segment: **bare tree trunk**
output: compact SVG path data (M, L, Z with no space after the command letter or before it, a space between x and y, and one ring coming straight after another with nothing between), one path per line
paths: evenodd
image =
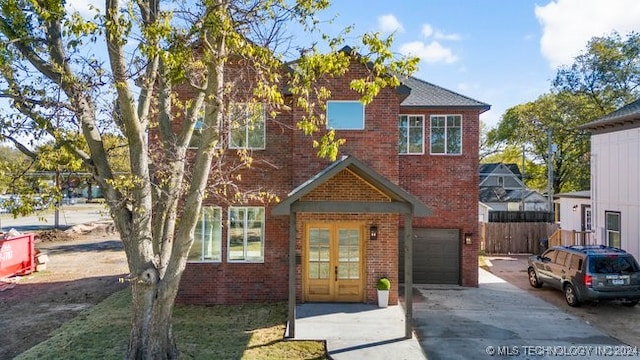
M179 355L172 328L172 316L179 280L174 280L169 282L157 279L157 273L153 270L147 270L142 274L142 278L134 279L131 286L132 295L131 320L132 324L127 358L132 360L153 359L177 359Z

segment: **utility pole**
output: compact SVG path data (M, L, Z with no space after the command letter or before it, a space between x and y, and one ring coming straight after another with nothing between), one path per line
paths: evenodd
M552 142L552 130L550 127L547 131L548 135L548 164L547 162L548 170L548 183L547 187L548 201L548 211L553 214L554 212L554 206L553 197L554 193L553 184L553 161L554 145Z
M522 185L521 206L521 211L525 211L526 210L525 203L525 194L526 190L525 179L525 144L523 144L522 147L522 164L521 177Z

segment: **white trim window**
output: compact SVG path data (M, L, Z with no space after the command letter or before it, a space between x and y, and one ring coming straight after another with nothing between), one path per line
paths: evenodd
M203 205L200 217L196 226L194 234L194 242L190 250L188 257L188 262L221 262L222 258L222 227L221 214L222 212L220 207L204 207Z
M230 140L229 149L265 149L266 140L265 111L265 106L261 103L233 103L229 105L228 118L230 131L229 136Z
M430 138L430 150L431 154L456 155L462 154L462 115L432 115L430 118L431 133Z
M621 248L621 213L619 212L605 211L605 216L606 236L608 245L612 247Z
M265 225L265 211L264 207L230 207L229 210L228 251L228 262L264 262L264 245L265 239L264 235Z
M420 155L424 154L424 115L399 115L398 123L399 129L399 154L413 154Z
M333 100L335 101L327 101L326 108L327 128L337 130L363 130L365 127L365 107L363 103L359 101Z

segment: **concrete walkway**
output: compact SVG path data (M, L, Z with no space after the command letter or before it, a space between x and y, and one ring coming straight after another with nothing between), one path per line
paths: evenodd
M565 313L561 309L542 300L506 282L483 269L479 269L480 281L479 288L465 288L457 286L419 285L414 286L422 296L414 302L414 329L429 360L448 359L489 359L499 357L535 359L564 357L597 359L614 358L638 358L634 349L603 333L576 317Z
M362 304L328 303L310 303L297 305L296 310L296 321L295 340L326 340L328 352L332 359L364 359L371 360L375 359L414 360L426 359L418 341L415 336L411 339L405 339L404 308L399 305L379 308L375 305Z

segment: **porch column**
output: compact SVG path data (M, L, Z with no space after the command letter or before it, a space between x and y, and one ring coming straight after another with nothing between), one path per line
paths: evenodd
M404 261L405 269L404 267L405 299L405 338L410 339L412 336L412 316L413 312L412 308L413 272L412 273L413 265L413 243L412 226L413 212L403 213L404 219Z
M290 216L289 220L289 283L288 306L288 331L287 338L295 338L295 320L296 316L295 312L296 306L296 212L292 212L288 215Z

